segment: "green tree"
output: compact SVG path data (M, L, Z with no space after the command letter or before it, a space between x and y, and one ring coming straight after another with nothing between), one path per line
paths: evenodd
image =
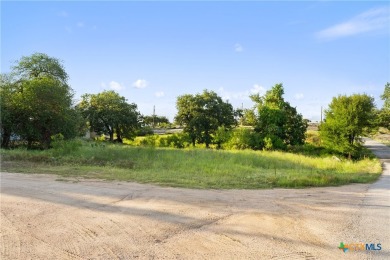
M10 76L6 79L2 76L1 84L2 134L4 134L2 141L2 147L8 147L10 134L17 136L28 143L28 147L31 148L34 142L38 143L43 149L50 148L51 136L60 133L69 138L75 136L77 130L78 116L72 105L73 92L67 83L68 76L60 62L56 59L40 53L36 53L30 56L22 57L12 69Z
M81 112L85 119L89 122L91 129L99 134L108 134L110 137L110 141L114 141L114 135L115 133L118 142L122 143L124 137L131 139L135 136L136 131L139 127L140 115L137 109L137 105L133 103L129 104L125 98L114 91L104 91L97 94L86 94L82 96L82 100L77 107Z
M215 134L218 128L223 126L227 129L231 129L236 123L234 116L234 111L231 104L222 100L216 93L212 91L204 90L202 94L192 95L188 94L186 95L178 96L176 105L178 112L175 118L177 123L184 126L184 132L188 133L192 141L194 147L196 142L201 143L205 143L207 148L212 142Z
M357 156L362 144L361 136L365 133L365 131L373 127L373 125L375 114L375 107L373 98L365 94L355 94L350 96L342 95L333 98L331 103L325 113L325 122L320 125L320 136L324 146L344 154L348 155L348 157Z
M385 88L383 94L382 93L381 98L384 102L382 109L379 111L378 116L379 126L385 127L386 128L390 130L390 83L388 82L385 86Z
M18 77L25 80L37 78L47 77L54 78L62 83L66 84L69 77L64 68L61 61L55 58L50 57L46 54L42 53L35 53L30 56L23 56L16 64L12 69L12 73Z
M283 149L288 145L300 145L304 143L305 139L305 134L307 127L307 122L303 119L302 115L297 112L296 108L292 107L289 103L285 101L283 97L284 93L284 89L282 84L276 84L272 89L268 90L264 96L260 96L259 94L253 95L250 97L256 104L258 112L258 117L256 121L255 131L259 133L266 145L265 149Z
M19 118L16 113L16 105L12 95L16 92L16 87L10 74L0 74L0 108L1 122L0 120L1 128L1 147L9 147L11 136L15 133L17 129L18 119Z
M240 123L245 126L255 126L257 122L257 118L254 109L244 109L242 114L243 114L241 118L241 122Z
M68 91L68 87L63 85L54 78L43 77L25 81L21 84L23 91L15 93L14 100L18 106L17 111L20 116L19 121L19 128L17 132L23 139L27 140L30 147L33 141L39 142L42 148L46 149L50 147L51 137L53 135L61 133L67 138L76 136L76 113L72 106L72 99L73 95Z
M387 110L390 110L390 84L388 81L387 84L386 83L385 88L383 94L381 95L381 99L384 100L383 108Z

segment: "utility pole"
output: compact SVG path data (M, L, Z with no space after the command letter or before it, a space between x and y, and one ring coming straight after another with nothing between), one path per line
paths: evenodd
M155 128L155 104L153 107L153 128Z

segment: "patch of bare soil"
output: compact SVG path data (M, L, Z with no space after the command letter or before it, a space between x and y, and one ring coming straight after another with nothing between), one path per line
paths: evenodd
M373 184L359 184L336 187L293 190L287 189L257 190L203 190L168 188L134 183L85 180L77 182L63 180L51 175L39 175L8 173L1 173L1 259L194 259L390 259L390 206L389 187L390 166L384 162L386 167L380 180ZM352 251L344 252L338 248L340 243L381 243L382 251Z

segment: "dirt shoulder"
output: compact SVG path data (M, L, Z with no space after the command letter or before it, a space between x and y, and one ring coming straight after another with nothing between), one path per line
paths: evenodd
M384 161L384 175L375 184L356 184L338 187L302 189L298 190L283 189L261 190L201 190L169 188L132 183L85 180L57 180L57 176L8 173L1 173L1 259L153 259L244 259L366 259L390 259L390 232L389 228L390 212L389 187L390 165ZM381 243L382 251L350 251L345 253L336 247L341 243ZM390 148L383 153L390 155ZM375 143L367 143L378 148Z

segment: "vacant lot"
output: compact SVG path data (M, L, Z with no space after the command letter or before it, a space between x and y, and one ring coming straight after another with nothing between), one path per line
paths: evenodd
M157 148L151 147L137 147L90 142L71 141L62 143L57 147L44 151L19 149L11 150L0 150L3 162L2 169L8 172L31 173L54 173L61 177L88 178L158 184L163 186L193 188L214 189L244 189L313 187L334 186L352 183L368 183L376 181L381 173L381 167L378 159L370 159L368 155L360 160L354 161L343 159L324 152L322 148L311 146L300 152L293 153L274 151L231 150Z
M375 184L356 184L329 188L253 190L201 190L159 187L153 185L69 178L58 180L59 176L1 173L1 259L149 259L158 258L173 259L211 259L271 259L390 259L390 234L389 225L389 182L390 168L388 163L384 175ZM337 248L340 243L382 243L382 251L343 252ZM370 142L371 147L384 158L390 159L390 149Z

